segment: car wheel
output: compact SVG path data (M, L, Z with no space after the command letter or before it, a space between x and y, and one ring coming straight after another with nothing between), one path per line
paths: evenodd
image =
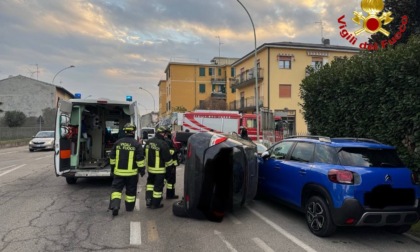
M76 184L77 180L77 178L71 177L66 177L66 182L69 184Z
M330 212L329 208L324 199L318 196L313 196L306 202L305 211L307 224L311 232L317 236L322 237L326 237L331 235L336 231L336 226L333 222Z
M34 152L34 150L33 149L29 149L30 152Z
M385 226L385 230L391 233L397 234L401 234L407 232L409 229L410 231L411 225L401 225L399 226Z
M173 214L176 216L181 217L188 217L187 213L185 209L184 202L185 201L181 200L176 202L175 202L172 207Z

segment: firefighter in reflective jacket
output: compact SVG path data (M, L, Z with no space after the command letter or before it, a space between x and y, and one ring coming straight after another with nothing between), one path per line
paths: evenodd
M166 185L166 199L177 199L180 197L177 195L175 195L176 172L176 166L178 166L178 153L171 139L171 132L169 128L166 128L165 140L167 143L169 147L171 156L172 156L172 164L168 167L166 169L165 183Z
M156 131L155 137L152 138L146 141L145 147L145 161L148 173L147 183L146 188L146 206L152 209L160 208L164 206L161 203L164 184L164 180L166 172L166 167L169 167L172 163L172 158L169 150L169 146L164 139L166 129L161 126Z
M115 143L110 154L110 163L113 175L112 190L109 207L113 216L117 216L119 211L123 188L125 187L125 205L126 211L132 211L134 210L137 191L138 175L139 174L143 177L145 173L145 168L144 153L140 143L134 139L136 128L134 124L128 123L124 125L123 131L125 132L126 136Z

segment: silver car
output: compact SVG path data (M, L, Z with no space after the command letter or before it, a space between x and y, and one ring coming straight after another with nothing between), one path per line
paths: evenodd
M29 142L29 151L32 152L35 150L48 149L53 150L54 148L54 131L39 131Z

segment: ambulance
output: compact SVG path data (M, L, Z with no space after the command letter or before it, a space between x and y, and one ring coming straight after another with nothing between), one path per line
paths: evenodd
M137 104L129 95L125 101L110 100L105 98L93 99L81 99L59 100L57 107L56 122L55 129L54 164L56 176L60 176L65 178L68 184L75 184L79 178L86 178L111 177L111 168L109 162L109 155L114 144L119 138L124 137L123 126L127 123L133 123L138 126L139 119ZM139 139L139 129L138 127L134 138Z

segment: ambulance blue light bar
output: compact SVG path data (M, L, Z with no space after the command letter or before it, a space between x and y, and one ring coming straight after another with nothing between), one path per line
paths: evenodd
M81 93L75 93L74 96L75 99L81 99Z
M126 96L126 101L132 101L132 96Z

